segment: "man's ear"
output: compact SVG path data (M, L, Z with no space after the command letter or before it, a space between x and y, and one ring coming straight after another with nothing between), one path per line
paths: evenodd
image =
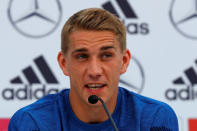
M127 48L123 53L122 61L122 65L121 69L120 74L122 74L126 72L130 62L131 56L131 54L129 50Z
M68 76L69 76L69 75L66 64L66 60L64 55L61 50L58 54L57 59L58 62L60 67L65 75Z

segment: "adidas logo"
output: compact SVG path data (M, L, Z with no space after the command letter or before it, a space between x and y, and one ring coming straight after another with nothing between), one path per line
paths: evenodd
M57 79L52 71L48 65L46 61L43 56L40 56L34 59L34 61L35 66L33 69L33 65L31 66L29 66L22 70L22 74L21 76L17 76L10 80L12 87L6 88L2 91L2 95L3 99L8 100L13 100L17 99L22 100L26 100L39 99L47 94L56 93L61 89L58 87L57 86L59 83Z
M34 59L35 64L41 73L46 82L46 83L51 84L58 84L58 82L56 78L49 67L43 56L39 56L38 58ZM23 72L23 73L30 85L33 84L41 84L41 83L38 77L35 72L31 66L29 66L21 71ZM22 84L24 83L19 76L18 76L11 80L12 85L13 84Z
M179 89L175 88L172 88L168 89L165 93L165 97L169 100L178 100L176 99L185 100L195 100L193 99L197 98L197 72L194 67L190 67L185 70L184 71L184 76L186 77L184 80L183 75L181 78L181 76L177 78L173 81L173 84L177 86L178 87L183 87ZM195 62L196 66L197 64L197 59Z
M127 0L116 0L112 1L109 1L103 4L102 3L102 7L106 10L107 10L115 15L121 19L123 20L121 21L125 24L128 34L134 35L135 34L140 34L145 35L149 34L150 30L149 32L149 27L148 23L144 22L133 22L129 21L130 19L134 20L138 19L138 17L136 13L128 2ZM122 19L121 16L122 13L122 16L126 17L126 19Z
M126 17L127 18L131 18L136 19L137 17L136 13L134 11L130 5L127 0L116 0L117 3L122 11ZM103 7L103 8L114 14L118 17L120 18L120 16L114 7L111 2L107 2L101 6Z

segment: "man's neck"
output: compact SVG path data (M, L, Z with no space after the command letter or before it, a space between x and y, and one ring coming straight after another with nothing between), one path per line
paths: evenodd
M97 101L101 104L94 106L96 105L91 105L83 102L77 101L73 99L70 98L72 98L70 94L69 95L71 107L73 111L77 118L85 123L100 123L105 121L109 118L108 117L104 109L104 108L100 102L101 101ZM115 98L112 100L106 103L106 105L111 115L114 111L116 106L117 99L117 95L116 98Z

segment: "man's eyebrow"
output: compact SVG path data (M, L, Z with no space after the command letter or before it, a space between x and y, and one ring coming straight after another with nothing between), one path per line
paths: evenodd
M77 49L73 51L72 50L72 54L79 52L87 52L89 50L86 48L80 48L78 49ZM113 46L104 46L99 49L101 50L106 50L111 49L115 49L115 47Z
M106 50L111 49L115 49L115 47L113 46L103 46L105 47L101 47L100 50Z
M72 50L72 54L76 53L77 52L85 52L89 51L85 48L81 48L77 49L73 51Z

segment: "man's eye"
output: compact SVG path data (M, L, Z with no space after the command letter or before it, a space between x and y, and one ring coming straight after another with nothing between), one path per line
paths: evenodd
M112 54L110 53L104 53L102 56L102 58L108 58L112 57Z
M86 54L80 54L75 57L78 59L84 59L88 58L88 55Z

